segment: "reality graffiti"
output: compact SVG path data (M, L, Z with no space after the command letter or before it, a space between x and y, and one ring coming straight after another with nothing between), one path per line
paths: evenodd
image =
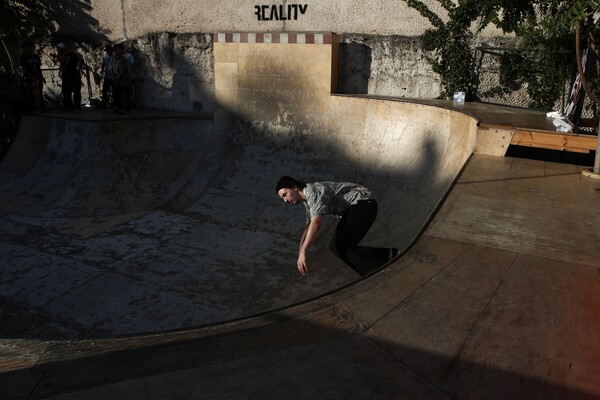
M293 20L297 20L300 15L304 15L308 8L308 4L290 4L286 5L255 5L255 14L257 17L258 21L268 21L275 20L280 21Z

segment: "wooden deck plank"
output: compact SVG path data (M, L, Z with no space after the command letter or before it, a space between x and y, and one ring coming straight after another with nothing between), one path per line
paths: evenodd
M576 134L557 132L549 132L529 130L517 129L511 141L512 145L551 149L584 153L588 153L596 149L597 141L597 136L593 135Z

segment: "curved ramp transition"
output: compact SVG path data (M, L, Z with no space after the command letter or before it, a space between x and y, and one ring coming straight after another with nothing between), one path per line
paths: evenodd
M380 203L380 214L366 241L407 248L427 222L469 156L474 142L474 121L469 117L445 110L399 102L336 97L338 112L359 106L365 110L361 119L347 111L347 123L339 133L312 134L303 141L296 136L271 138L261 133L243 140L215 132L213 121L196 119L141 119L90 121L41 116L25 116L16 142L0 166L2 257L5 261L1 284L4 301L23 318L37 322L26 330L36 335L75 336L125 334L192 327L234 319L310 299L357 280L359 276L328 252L327 244L336 222L330 218L311 256L309 276L301 280L295 269L297 239L304 221L303 208L286 206L274 194L274 182L284 172L310 180L345 180L361 182L375 190Z

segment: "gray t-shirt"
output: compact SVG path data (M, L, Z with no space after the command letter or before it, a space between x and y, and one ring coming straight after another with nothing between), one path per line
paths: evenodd
M320 214L327 214L341 217L349 206L354 205L361 200L368 200L374 198L372 192L367 188L358 184L346 182L315 182L313 183L307 183L303 191L306 200L304 203L306 210L308 219Z

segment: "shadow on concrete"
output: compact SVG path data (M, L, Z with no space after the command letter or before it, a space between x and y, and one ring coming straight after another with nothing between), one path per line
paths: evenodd
M322 324L272 314L266 326L250 328L202 339L179 339L148 346L153 338L125 344L111 343L113 350L108 350L102 342L89 342L74 351L69 342L48 346L46 359L41 361L33 368L0 374L0 387L4 396L13 400L47 398L53 396L64 399L119 398L146 398L144 393L167 398L202 398L221 399L258 397L300 399L324 398L331 399L378 399L399 398L422 399L562 399L592 400L600 397L582 390L479 363L474 363L458 358L450 359L438 354L404 346L401 342L382 342L351 330L343 322L332 320ZM443 371L438 375L429 375L428 370Z
M214 73L212 43L208 34L175 34L167 32L153 34L137 39L134 44L138 64L136 89L139 93L139 104L144 107L185 111L192 111L213 112L215 107L214 102Z
M378 135L367 136L365 157L356 158L356 149L341 142L333 132L306 117L315 111L310 99L299 102L295 92L264 91L242 94L241 103L255 101L265 121L249 123L238 110L226 110L230 127L218 135L212 120L151 117L139 119L108 116L96 120L48 113L29 118L14 148L0 166L0 189L4 194L0 208L3 257L8 261L2 283L2 315L0 337L40 339L105 337L195 328L235 320L316 298L358 281L358 275L334 256L327 247L337 222L329 217L311 254L309 277L299 278L295 268L297 244L304 222L304 210L287 208L274 193L274 184L283 173L309 181L328 180L357 181L373 189L381 207L378 218L365 241L370 245L407 249L421 232L457 176L438 182L444 150L437 147L434 132L423 131L424 139L412 150L420 156L401 166L394 157L379 161L377 157L390 143L377 143ZM164 60L181 60L181 77L189 70L178 50ZM410 144L415 142L412 131L399 133ZM432 195L428 186L434 182L441 189ZM278 104L298 105L282 111Z
M82 39L87 42L98 43L106 40L107 36L110 32L100 26L99 21L90 14L93 7L91 0L60 0L62 1L46 2L43 3L43 9L38 11L48 20L56 22L58 29L53 35L57 37L66 37Z
M372 52L371 48L365 44L354 42L349 43L340 43L340 71L338 83L338 88L340 93L349 94L368 94L369 85L369 81L371 74Z
M394 225L394 216L408 222L415 215L402 209L397 200L412 195L409 182L429 180L437 167L439 151L429 142L421 165L414 165L412 170L383 171L367 163L358 166L344 157L324 132L315 143L302 143L299 136L277 141L266 131L239 126L229 138L198 132L210 121L109 121L105 123L57 120L45 117L30 118L42 122L20 141L1 167L4 197L2 204L2 253L7 262L3 277L2 338L97 337L193 327L235 319L311 299L356 281L359 277L330 253L327 247L337 221L328 217L311 256L311 274L300 280L295 269L297 243L304 221L303 209L286 207L274 194L274 183L283 171L310 180L342 180L368 182L380 201L380 215L369 235L370 242L406 248L415 239L399 240L410 222Z
M91 16L92 0L63 0L59 1L3 1L0 9L2 24L2 51L0 51L0 62L2 71L0 93L0 160L12 144L18 131L19 114L32 108L31 101L25 87L22 83L19 61L25 41L33 40L40 48L42 53L47 53L43 57L53 61L58 66L55 46L60 41L79 40L93 46L105 40L109 32L100 27L98 20ZM60 100L60 94L55 90L56 86L54 80L58 80L58 70L55 74L44 68L44 77L47 82L44 89L45 107L55 107L56 98Z

